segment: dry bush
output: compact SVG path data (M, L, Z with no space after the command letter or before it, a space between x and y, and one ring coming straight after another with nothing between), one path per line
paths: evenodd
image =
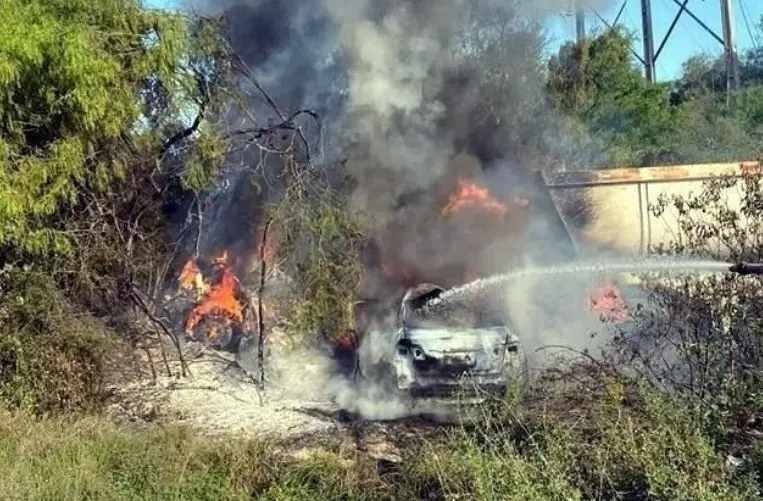
M671 275L652 273L642 277L645 286L651 290L648 302L634 314L633 321L616 332L616 340L608 348L605 359L608 365L660 390L682 395L701 408L715 440L732 448L749 444L762 424L757 417L763 409L763 400L758 396L763 388L763 338L760 333L763 325L763 290L760 286L760 277L739 277L730 273ZM707 182L699 193L686 197L662 198L653 210L659 217L675 217L680 231L672 244L654 250L657 254L681 256L689 255L707 259L757 262L763 258L763 185L759 173L742 178L723 177ZM738 208L729 204L731 192L736 192L742 203Z

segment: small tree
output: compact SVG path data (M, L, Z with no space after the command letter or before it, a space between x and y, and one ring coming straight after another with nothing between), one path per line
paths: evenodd
M363 219L348 207L347 199L330 184L325 173L320 170L300 169L292 157L285 157L284 177L286 188L281 199L271 209L270 214L276 234L280 240L278 247L285 259L286 270L297 285L293 297L289 300L287 317L288 329L292 335L301 340L317 337L322 340L335 341L346 331L355 329L354 304L360 292L363 271L360 250L363 240Z

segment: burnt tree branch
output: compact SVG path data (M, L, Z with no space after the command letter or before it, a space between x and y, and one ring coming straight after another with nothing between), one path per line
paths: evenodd
M291 122L270 95L265 90L261 85L247 64L242 60L240 56L236 55L235 60L239 69L243 74L264 98L269 105L275 112L282 121L282 123ZM312 166L310 145L301 127L295 126L294 128L305 148L306 159L308 166ZM303 109L292 116L292 119L298 115L304 112ZM315 118L317 118L317 113L313 112L309 113Z
M278 123L269 127L253 127L236 130L231 132L226 135L226 139L230 139L236 136L247 135L251 135L258 139L266 135L272 134L279 130L299 130L299 126L294 122L300 115L308 115L313 118L320 127L321 122L318 113L310 109L300 109L295 112Z
M265 288L265 282L267 267L265 255L269 228L272 222L272 218L268 218L263 228L260 246L260 278L258 290L257 306L258 310L258 362L260 370L260 385L264 385L265 374L264 365L264 346L266 334L263 316L263 296Z
M161 148L159 154L159 158L163 158L174 145L187 138L197 131L204 117L204 109L202 105L202 108L196 116L192 124L188 127L176 133L165 142Z
M194 120L190 126L176 133L165 142L161 148L159 154L159 159L163 158L174 145L189 137L197 131L206 116L206 112L211 100L211 95L207 79L196 67L190 69L195 76L196 85L199 96L197 103L199 110Z

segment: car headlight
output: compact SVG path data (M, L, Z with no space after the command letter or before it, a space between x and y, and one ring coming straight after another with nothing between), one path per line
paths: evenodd
M415 360L425 360L426 356L422 348L416 345L404 345L400 344L402 345L398 345L397 352L399 356L405 356L412 355Z

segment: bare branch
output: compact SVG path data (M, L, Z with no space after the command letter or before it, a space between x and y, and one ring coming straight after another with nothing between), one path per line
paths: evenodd
M260 245L260 280L258 290L257 309L258 319L258 361L260 369L260 385L264 385L265 374L264 371L264 345L266 337L263 313L263 296L265 288L265 281L267 270L266 258L265 258L268 234L269 229L273 218L269 218L264 225Z
M277 104L263 88L246 63L237 55L235 55L235 60L244 76L249 80L262 95L279 117L283 123L289 122L299 114L306 111L301 111L294 114L289 120ZM305 153L308 166L312 168L311 153L310 145L301 127L296 127L297 133L305 148ZM310 114L317 118L317 115L314 111Z
M138 306L148 317L151 321L161 328L164 333L171 339L177 351L181 369L181 375L185 377L190 374L187 363L184 358L181 345L178 336L168 327L167 327L163 321L154 315L154 314L143 299L140 292L136 287L132 286L130 293L130 298L136 306Z

